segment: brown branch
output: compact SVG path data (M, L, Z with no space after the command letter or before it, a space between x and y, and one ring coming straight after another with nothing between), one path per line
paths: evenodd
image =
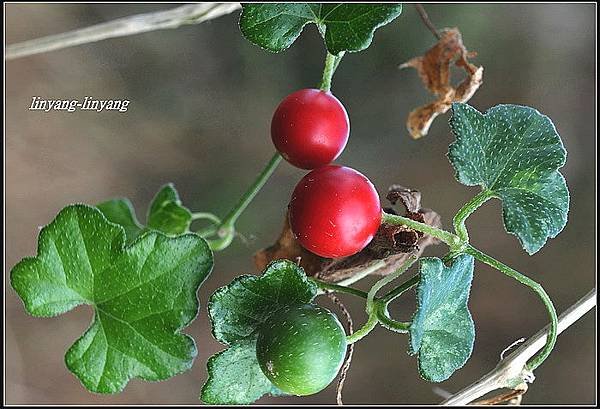
M523 396L527 390L527 384L521 384L519 389L512 390L506 393L503 393L494 397L482 400L471 403L470 405L497 405L506 403L511 404L515 402L514 404L519 405L521 402Z
M414 5L421 18L421 19L425 25L432 33L436 38L436 39L440 40L441 36L436 28L429 18L429 17L423 6L419 3L415 3Z

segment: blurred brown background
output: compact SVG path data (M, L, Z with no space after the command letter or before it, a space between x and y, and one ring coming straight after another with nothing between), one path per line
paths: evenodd
M75 202L95 203L116 196L130 196L142 219L148 202L163 183L173 181L188 207L224 214L239 197L274 151L268 134L272 112L282 97L295 90L319 83L325 53L315 27L311 25L290 49L278 55L261 50L244 40L237 27L238 12L199 25L114 39L6 62L6 272L23 257L35 254L38 227L49 223L63 206ZM425 6L437 28L459 26L467 47L480 53L473 61L485 67L484 83L470 103L482 111L500 102L534 106L554 120L570 155L563 170L573 197L568 226L532 258L522 251L516 238L503 232L499 201L488 203L468 221L474 244L542 283L561 312L595 285L595 14L594 4L431 4ZM377 31L373 45L365 51L345 56L334 78L333 91L348 109L352 125L350 142L338 161L365 172L382 193L394 182L422 190L424 206L437 209L447 226L454 212L478 190L457 184L445 154L452 139L445 115L435 121L428 136L415 142L406 135L405 118L411 109L430 100L414 70L398 71L397 65L427 50L435 41L410 4L395 22ZM13 404L117 404L199 404L197 396L206 376L205 360L223 347L211 338L205 308L208 295L240 273L254 272L251 256L258 249L271 243L278 235L288 197L303 173L284 162L242 217L238 226L247 241L239 240L217 256L214 271L201 290L202 314L186 331L196 338L200 353L191 371L157 384L132 380L123 393L111 396L89 394L63 364L64 353L89 325L92 310L85 306L51 320L29 317L12 288L6 289L6 402ZM478 333L471 361L440 387L453 393L493 368L505 346L540 329L548 321L540 301L528 289L488 267L477 264L470 305ZM415 358L407 355L407 337L379 329L357 345L344 396L347 404L382 404L435 403L441 400L430 383L420 380ZM560 336L554 354L536 372L537 379L523 401L529 404L595 404L595 310ZM127 16L172 7L164 4L7 4L6 9L6 40L9 44ZM32 96L51 98L126 98L132 101L127 112L28 112ZM263 398L259 403L335 403L333 385L324 392L307 398ZM395 316L408 318L415 308L412 295L392 308ZM358 325L364 318L362 303L347 299ZM428 248L427 255L443 255L444 247Z

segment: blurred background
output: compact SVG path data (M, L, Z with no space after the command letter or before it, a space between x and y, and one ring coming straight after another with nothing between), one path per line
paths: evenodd
M281 99L294 90L319 84L324 60L324 47L315 27L310 26L290 49L280 54L271 54L248 43L238 31L239 11L206 23L99 42L6 62L6 274L21 258L35 254L38 228L50 222L61 208L73 202L96 203L119 195L131 198L142 221L149 201L162 184L173 181L188 208L226 214L273 153L269 134L271 114ZM542 283L561 312L595 286L595 4L425 4L436 27L460 27L466 47L479 53L473 62L485 67L483 85L469 103L482 111L501 102L533 106L553 119L569 153L564 170L572 197L568 226L533 257L527 256L514 236L503 233L499 201L491 201L469 219L470 235L478 247ZM211 337L205 309L208 296L240 273L256 273L251 257L255 251L273 242L279 234L288 198L303 173L284 162L240 219L238 226L244 238L216 256L215 269L200 291L201 315L187 330L196 340L200 351L192 370L158 384L132 380L121 395L105 396L88 393L64 366L64 351L86 330L93 314L90 307L81 307L50 320L26 315L21 302L10 286L6 290L6 402L12 404L199 404L197 397L206 376L206 359L224 347ZM439 211L447 227L457 209L478 191L458 184L445 154L452 138L445 114L435 121L428 135L417 142L409 137L404 124L411 109L431 100L414 70L398 70L397 65L425 52L436 41L408 3L401 17L376 32L371 48L344 58L334 78L332 91L347 107L352 125L349 144L338 161L366 173L383 195L393 182L418 189L423 193L423 205ZM546 324L547 317L540 301L530 290L486 266L477 264L469 305L478 331L471 360L449 380L436 386L419 378L416 359L407 355L407 337L379 328L357 345L343 396L346 404L427 404L441 401L433 386L454 393L494 367L502 350L518 338L530 336ZM529 404L591 404L596 402L595 309L560 336L553 355L536 372L536 380L522 402ZM170 8L164 4L6 4L6 44L10 44L131 15ZM28 112L32 97L67 98L130 99L128 112ZM334 384L320 394L303 398L262 398L258 403L335 404ZM393 316L408 318L415 309L412 294L392 307ZM364 319L363 302L345 298L358 326ZM426 249L426 255L444 255L444 246ZM369 288L374 277L359 285Z

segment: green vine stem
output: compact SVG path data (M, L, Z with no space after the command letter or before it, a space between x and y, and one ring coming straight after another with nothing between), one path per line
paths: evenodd
M408 258L396 271L381 279L373 285L367 295L366 310L368 314L368 320L361 328L346 338L348 343L353 343L361 339L371 332L381 320L382 315L386 323L386 324L393 328L400 326L400 330L405 330L405 326L403 323L399 323L385 316L385 312L381 311L388 305L375 299L376 293L383 287L397 278L405 272L405 271L419 258L413 255Z
M391 319L387 310L389 303L417 284L420 279L420 275L418 274L393 289L382 297L377 300L378 306L377 311L376 309L378 319L383 326L390 330L401 333L407 333L411 324L410 322L401 322Z
M403 225L411 228L414 230L422 232L442 241L452 248L462 247L463 241L456 235L444 230L413 220L409 218L397 215L394 215L383 212L382 215L382 223L397 225Z
M215 215L211 213L205 212L196 212L192 214L192 221L199 220L208 220L212 223L210 225L200 230L195 232L204 238L210 237L215 234L218 227L221 223L221 219Z
M378 260L363 270L347 278L336 283L341 286L348 286L357 282L361 280L377 270L386 266L385 260Z
M455 232L458 236L463 242L468 242L469 238L467 230L465 224L466 219L485 202L490 199L494 196L492 192L488 190L483 190L463 206L456 214L453 220L453 225Z
M221 220L215 215L211 213L205 212L196 212L192 213L192 220L198 220L205 219L210 221L216 224L220 224Z
M377 310L377 317L381 324L386 328L392 331L400 333L405 333L409 332L409 330L411 323L409 322L401 322L391 319L388 314L386 305L381 305Z
M311 277L309 280L316 284L321 290L337 292L345 293L357 296L366 299L368 295L367 292L352 287L344 286L332 283L325 282Z
M413 287L418 283L421 275L417 274L399 286L395 288L381 298L383 303L388 304L408 290Z
M200 234L204 237L216 234L219 238L206 240L213 251L220 251L228 247L231 243L235 235L235 223L239 217L264 185L283 158L276 152L267 165L257 178L253 184L240 199L240 200L218 225L217 228L210 227L202 230ZM331 87L332 77L340 62L344 54L342 51L337 56L327 52L326 57L322 80L319 87L322 91L329 92Z
M368 293L367 300L367 310L371 309L377 292L386 285L396 279L412 266L417 259L419 258L414 255L410 255L407 259L396 271L384 277L378 281L373 285Z
M346 338L348 345L356 342L368 335L376 326L379 321L377 315L377 311L375 310L369 313L368 319L366 323L359 329L350 335L349 334Z
M339 53L337 56L327 52L326 56L325 65L321 82L319 86L320 89L325 92L329 92L331 88L331 84L333 75L339 64L344 54L344 52Z
M463 252L471 255L480 261L493 267L508 276L515 279L524 285L532 289L541 299L547 311L550 318L550 326L549 335L545 345L538 355L534 357L528 365L528 369L532 371L538 367L548 357L552 350L556 341L557 333L557 317L555 308L550 298L543 288L540 284L472 246L458 236L444 230L434 227L400 216L387 214L383 212L383 221L390 224L398 224L406 226L439 239L446 243L450 248L450 253ZM461 219L464 227L464 219L477 207L493 196L486 197L491 194L482 192L478 195L460 210L467 216L463 218L455 218L460 222Z
M528 369L532 371L539 367L550 354L555 344L557 336L558 320L555 308L549 296L540 284L490 256L469 245L466 249L466 253L470 254L480 261L500 271L506 275L515 279L533 290L542 300L548 312L550 319L550 323L549 332L545 346L528 364Z
M254 182L244 194L237 203L223 219L216 230L219 239L208 240L210 246L213 251L219 251L224 249L230 245L235 235L235 224L237 220L271 176L283 158L279 153L275 153L262 171L257 177Z

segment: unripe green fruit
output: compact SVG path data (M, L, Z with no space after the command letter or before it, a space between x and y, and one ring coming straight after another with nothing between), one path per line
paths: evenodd
M288 307L269 318L260 329L257 342L257 356L261 369L274 385L284 392L301 396L313 394L322 390L330 384L336 376L344 360L347 345L345 331L336 316L326 309L313 304L305 304Z

